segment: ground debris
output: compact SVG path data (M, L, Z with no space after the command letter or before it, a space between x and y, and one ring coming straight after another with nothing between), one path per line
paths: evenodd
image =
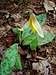
M20 5L14 3L10 4L12 3L5 3L1 4L0 2L0 10L3 10L1 11L0 12L3 12L3 14L0 14L0 59L1 61L3 57L3 53L6 48L7 48L6 44L6 40L8 45L8 41L9 40L9 42L11 42L16 39L14 37L16 36L9 36L9 39L8 37L9 34L8 33L11 29L12 28L17 26L20 27L21 25L21 28L26 21L27 21L24 16L26 16L24 14L28 9L32 10L35 14L40 14L45 13L45 8L43 6L43 0L33 0L33 3L29 5L25 4L27 5L22 4ZM40 70L37 75L41 75L41 73L45 73L42 75L48 75L48 72L49 74L50 75L56 75L56 40L53 40L52 42L40 47L40 51L39 49L37 53L39 59L40 56L42 60L38 62L37 63L36 65L34 61L33 64L33 68L37 65L38 72ZM45 27L44 29L52 33L56 34L56 11L54 14L54 11L52 11L50 12L49 10L48 15ZM24 69L22 72L18 71L12 72L12 75L26 75L22 74L24 71ZM28 75L36 75L32 73L36 73L34 72L36 71L30 70L32 72L27 71L29 72L26 71L25 70L26 74L28 73ZM22 50L21 54L24 55L25 54ZM56 0L51 0L54 2L56 2ZM53 74L51 74L50 73L52 73L52 69L53 70ZM9 12L9 15L6 15L8 14ZM22 17L23 14L23 19ZM40 62L40 67L39 65ZM43 69L44 66L44 71ZM6 14L4 14L5 12ZM12 44L9 45L10 46Z

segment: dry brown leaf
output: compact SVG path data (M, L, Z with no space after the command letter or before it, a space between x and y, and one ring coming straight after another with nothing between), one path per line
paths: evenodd
M48 0L44 0L44 7L47 13L49 10L54 10L55 4L54 2Z

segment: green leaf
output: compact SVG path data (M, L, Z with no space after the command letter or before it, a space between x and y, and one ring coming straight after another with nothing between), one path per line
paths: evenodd
M55 41L56 39L56 33L55 35Z
M12 30L17 36L18 37L19 37L21 32L20 31L18 27L14 28Z
M41 14L36 16L37 19L40 24L40 25L44 25L46 21L47 17L47 16L46 12L45 14Z
M44 32L44 38L42 38L38 36L37 35L38 42L38 46L46 44L52 41L55 37L55 35L51 33L47 32Z
M19 32L18 27L12 29L15 34L18 34Z
M20 44L21 42L21 32L18 27L14 28L11 30L15 33L16 37L16 38L19 42Z
M1 65L0 72L1 74L0 75L9 75L12 71L14 69L15 63L18 63L18 66L20 70L22 68L20 67L19 66L20 64L21 66L20 57L19 60L18 58L19 62L20 63L16 62L17 58L19 57L18 54L18 48L17 44L13 44L12 46L5 51L3 60L2 61L0 67Z
M30 48L33 50L35 50L38 45L38 40L36 36L35 37L30 44Z
M26 23L23 28L24 29L22 33L22 40L27 37L31 35L32 33L29 27L30 26L26 24L28 23Z
M24 44L22 45L30 45L31 49L36 49L38 42L37 44L38 41L36 36L34 35L36 34L32 34L27 37L25 37L22 43Z
M21 58L19 53L16 57L16 61L15 65L16 69L21 70L22 70Z
M50 42L54 39L55 35L51 33L47 32L44 32L44 38L41 38L37 33L33 33L29 31L31 30L28 31L29 28L26 24L26 31L23 31L22 35L24 35L23 38L22 36L23 42L22 41L23 45L30 45L31 49L35 49L38 45L39 46L46 44ZM23 34L23 33L24 33L25 34Z

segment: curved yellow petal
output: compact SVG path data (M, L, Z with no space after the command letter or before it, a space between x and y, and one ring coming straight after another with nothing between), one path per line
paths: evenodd
M44 37L43 32L39 23L36 18L35 14L32 13L30 16L28 23L28 24L32 30L34 32L36 32L40 35L38 36Z

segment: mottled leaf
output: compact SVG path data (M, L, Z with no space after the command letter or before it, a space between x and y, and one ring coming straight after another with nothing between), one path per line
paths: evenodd
M40 25L44 25L46 21L47 17L47 16L46 12L45 14L41 14L36 16L37 19L40 24Z
M20 58L18 54L18 48L17 44L13 44L12 46L5 51L3 60L1 61L0 68L1 66L0 71L1 74L0 75L9 75L11 73L15 66L16 63L18 65L15 67L21 69L23 67L19 65L21 65L21 63ZM18 60L20 61L15 61Z

